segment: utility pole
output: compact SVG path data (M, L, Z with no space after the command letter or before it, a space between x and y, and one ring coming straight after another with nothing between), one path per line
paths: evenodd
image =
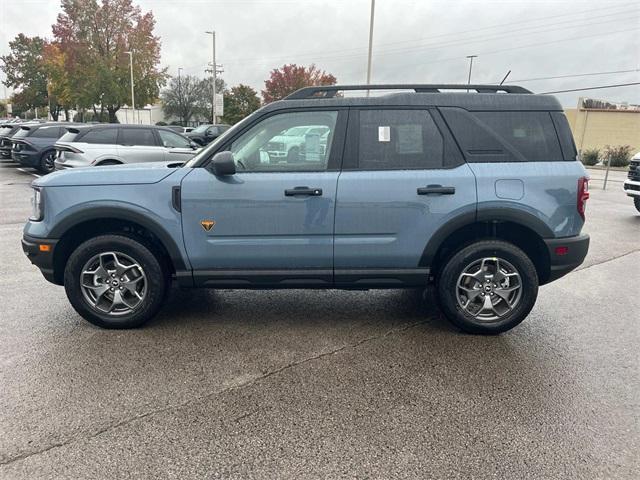
M129 55L130 63L130 75L131 91L132 111L132 115L133 123L135 123L135 107L134 90L133 69L132 56L132 52L130 51L124 52Z
M215 31L207 31L204 33L212 35L212 124L216 125L216 69L217 71L216 58L215 35Z
M477 57L477 55L470 55L465 57L470 60L470 61L468 77L468 85L470 85L471 81L472 69L473 63L473 59ZM469 91L467 88L467 92L469 92Z
M181 125L184 126L184 119L182 103L181 79L181 73L182 67L178 67L178 80L179 100L179 105L180 113Z
M375 0L371 0L370 19L369 37L368 48L367 76L366 81L368 86L371 82L372 58L372 48L373 34L374 22L375 4ZM367 96L369 96L369 89L367 92Z

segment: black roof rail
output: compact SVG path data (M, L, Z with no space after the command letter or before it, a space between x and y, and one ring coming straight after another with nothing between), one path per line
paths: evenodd
M298 99L327 98L333 98L338 91L355 90L413 90L417 93L441 93L441 90L463 90L467 91L472 90L478 93L493 93L502 92L512 94L531 94L532 92L522 87L512 85L452 84L379 84L375 85L340 85L318 86L305 87L294 92L286 97L287 100Z

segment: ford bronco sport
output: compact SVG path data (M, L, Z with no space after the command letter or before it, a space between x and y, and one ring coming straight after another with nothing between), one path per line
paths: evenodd
M583 263L590 237L581 233L588 194L586 171L578 160L569 126L557 99L513 86L461 85L356 85L307 87L266 106L234 126L185 164L166 162L56 172L33 182L33 215L24 228L23 250L49 281L64 286L72 306L88 321L106 328L139 327L158 312L173 278L181 287L247 288L315 288L364 289L433 287L445 316L460 329L476 333L501 333L522 322L535 304L539 286L557 279ZM295 158L269 155L268 143L296 126L315 127L329 131L324 146L311 134ZM346 97L335 93L355 90L394 91L380 96Z

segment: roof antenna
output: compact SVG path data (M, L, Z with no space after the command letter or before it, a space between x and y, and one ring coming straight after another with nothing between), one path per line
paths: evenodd
M511 70L509 70L506 74L502 80L499 84L499 85L503 85L504 82L510 74L511 72Z

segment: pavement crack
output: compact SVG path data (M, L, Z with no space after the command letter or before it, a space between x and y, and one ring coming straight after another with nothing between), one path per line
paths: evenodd
M264 373L242 383L234 385L174 405L169 405L142 413L103 427L87 435L79 435L63 441L56 442L42 449L24 453L0 462L0 467L62 447L81 441L91 440L107 432L157 414L163 413L172 410L179 410L202 401L233 391L249 387L288 370L323 358L332 356L349 349L355 349L365 344L378 340L384 339L392 335L404 332L417 326L425 324L428 320L393 327L380 335L372 335L353 343L347 344L329 351L320 352L316 355L292 362L286 365ZM232 419L238 421L254 413L251 412Z
M576 268L573 272L584 270L610 262L627 256L635 253L640 252L640 249L635 249L633 250L617 256L611 257L602 261L585 266Z

